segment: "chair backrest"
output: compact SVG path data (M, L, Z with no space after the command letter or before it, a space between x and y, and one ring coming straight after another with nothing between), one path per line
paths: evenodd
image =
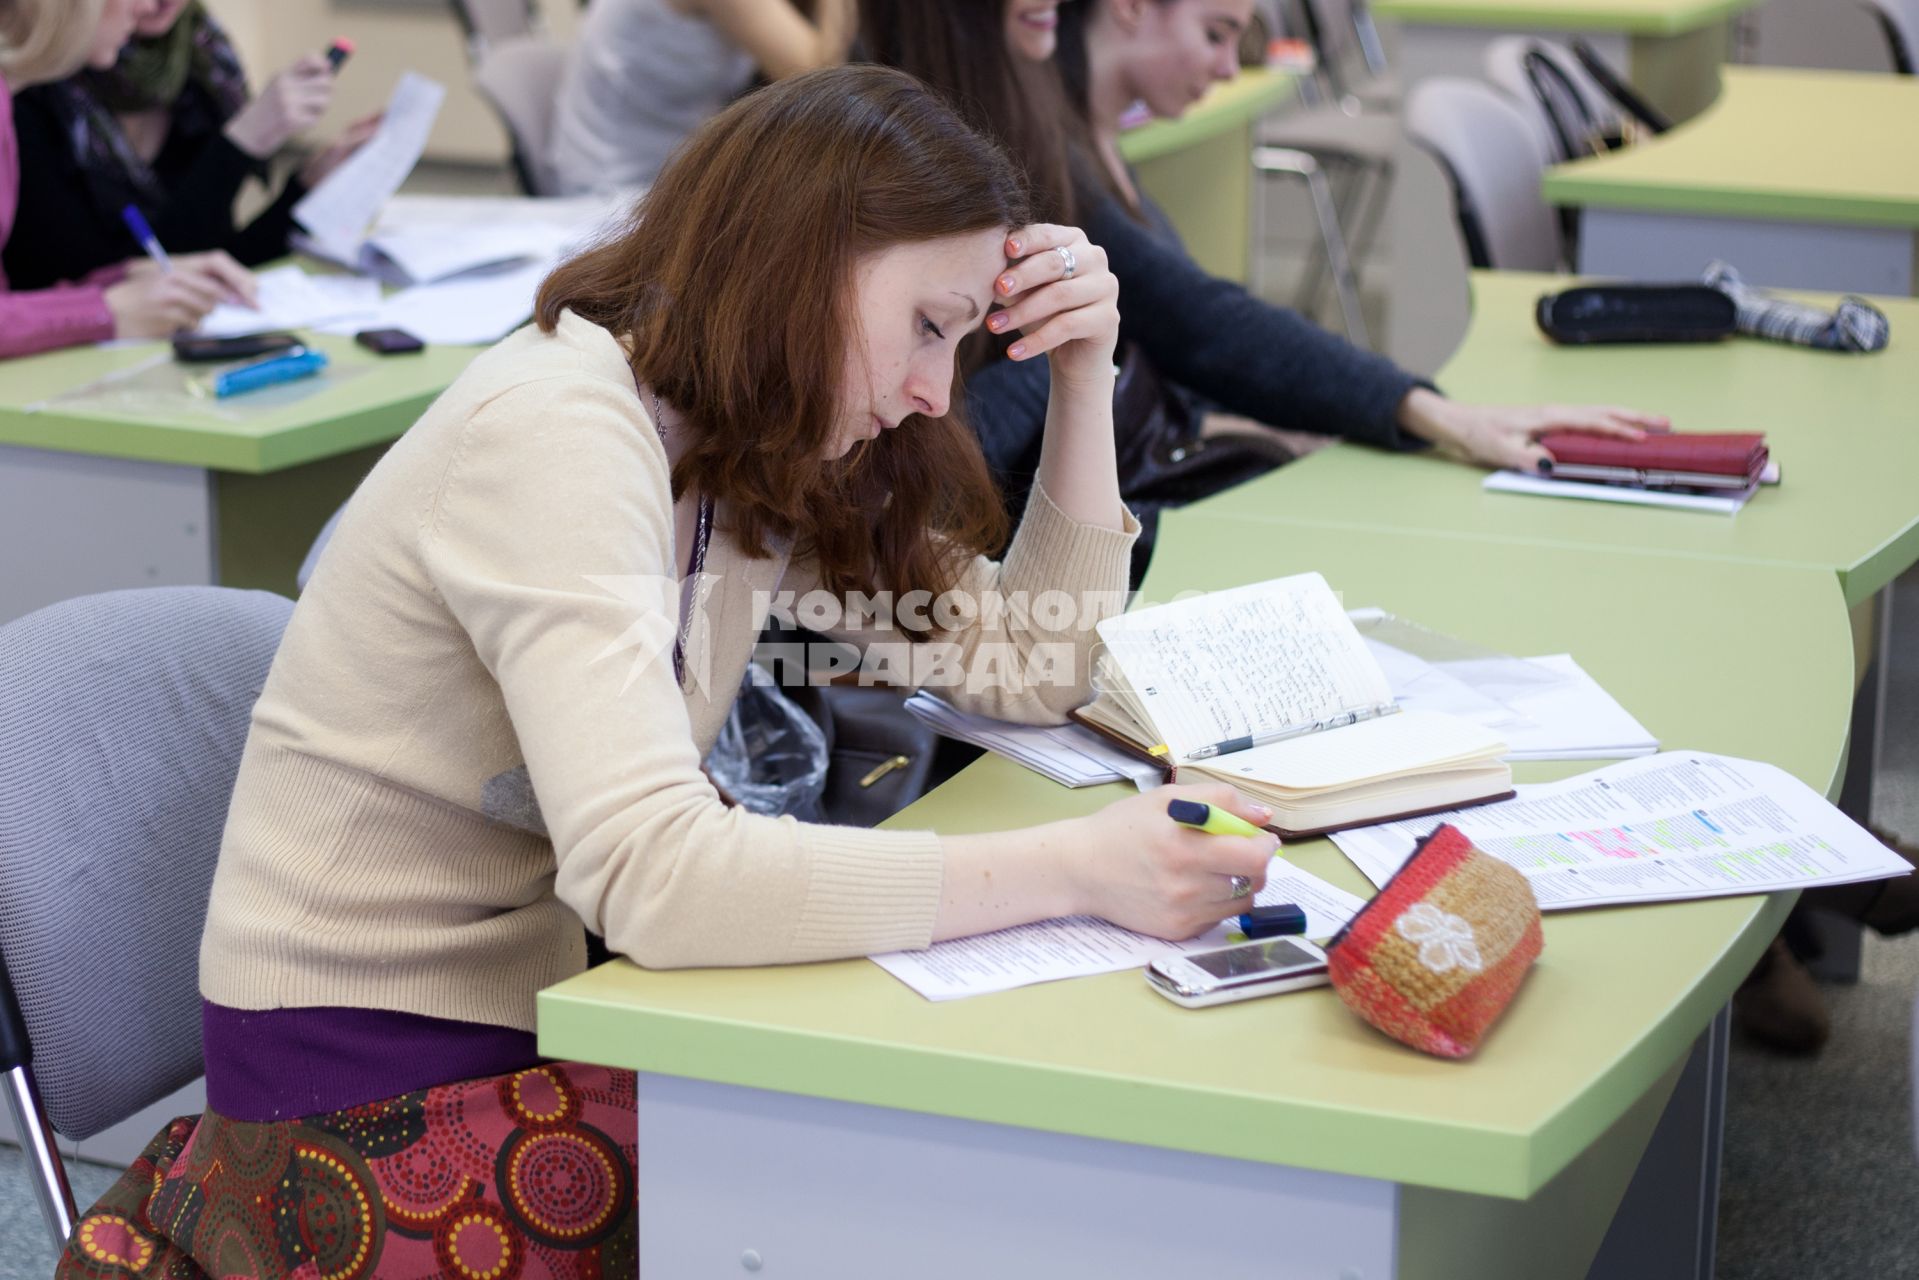
M202 1072L198 950L213 872L248 722L293 604L279 595L206 586L120 591L63 601L0 626L0 910L0 959L20 1004L47 1113L56 1131L75 1140L88 1138L186 1084Z
M1364 0L1280 0L1279 19L1284 33L1302 38L1312 44L1318 57L1320 74L1325 77L1334 97L1340 97L1370 77L1384 76L1389 68L1376 27Z
M539 30L539 21L533 0L452 0L453 9L467 35L470 52L476 57L488 46L509 39L531 35Z
M1621 128L1621 113L1569 49L1557 43L1527 36L1509 36L1496 39L1487 46L1483 65L1487 78L1521 107L1548 146L1550 156L1556 161L1579 159L1598 150L1592 140L1595 135L1617 134Z
M1408 98L1405 117L1408 137L1437 157L1453 186L1460 229L1473 267L1549 271L1561 266L1562 248L1553 212L1539 190L1548 159L1542 138L1520 109L1500 93L1482 82L1437 76L1420 82Z
M1910 75L1919 74L1919 0L1862 0L1863 4L1874 13L1887 39L1895 68L1901 74Z
M567 46L544 36L521 36L491 44L481 55L474 69L475 86L499 114L512 140L514 162L523 190L530 195L552 195L557 189L551 155L557 101L567 59Z

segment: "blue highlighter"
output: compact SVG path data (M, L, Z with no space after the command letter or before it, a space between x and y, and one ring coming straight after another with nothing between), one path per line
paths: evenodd
M215 398L225 398L279 384L315 376L328 366L330 360L324 352L296 346L290 350L217 374L210 379L210 388Z

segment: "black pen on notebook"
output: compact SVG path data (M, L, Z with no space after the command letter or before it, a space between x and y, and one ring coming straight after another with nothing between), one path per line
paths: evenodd
M1273 731L1242 736L1198 747L1185 755L1187 760L1207 759L1314 733L1333 728L1342 727L1396 713L1400 709L1396 703L1388 702L1344 712L1323 720L1308 722Z

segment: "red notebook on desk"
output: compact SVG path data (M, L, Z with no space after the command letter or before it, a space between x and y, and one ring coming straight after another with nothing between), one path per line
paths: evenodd
M1554 459L1548 474L1556 478L1631 484L1652 488L1746 488L1759 482L1770 458L1764 436L1757 433L1651 433L1634 440L1570 432L1553 432L1539 438Z

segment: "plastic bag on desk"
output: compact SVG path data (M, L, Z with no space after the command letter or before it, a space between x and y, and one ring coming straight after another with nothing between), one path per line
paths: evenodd
M749 811L769 815L790 815L803 821L820 821L829 757L826 736L812 718L781 691L762 667L752 664L705 766L711 777Z

